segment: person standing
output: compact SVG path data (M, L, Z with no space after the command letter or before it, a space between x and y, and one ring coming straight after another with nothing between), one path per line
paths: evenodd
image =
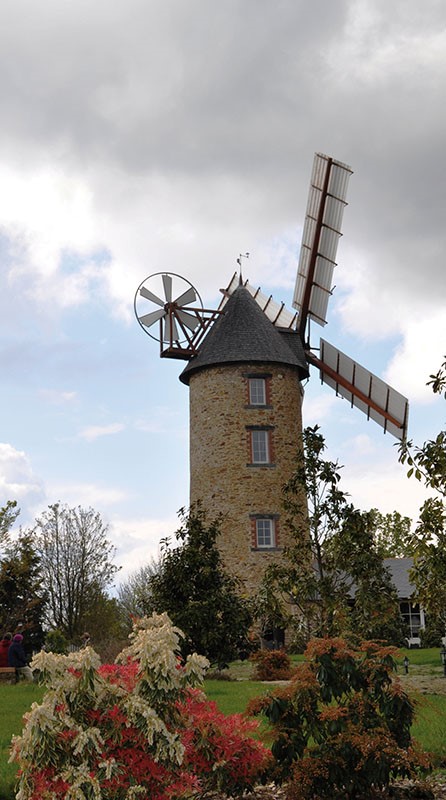
M12 638L12 633L8 633L10 632L4 634L0 642L0 667L9 667L8 658L8 652L11 644Z
M30 667L28 666L25 651L23 645L23 634L15 634L8 651L8 662L9 666L14 667L19 677L22 676L28 681L33 681L33 673Z

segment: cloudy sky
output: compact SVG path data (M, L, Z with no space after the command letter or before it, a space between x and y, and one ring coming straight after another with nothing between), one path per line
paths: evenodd
M157 344L144 334L132 314L135 289L145 277L162 269L183 275L197 287L207 307L219 303L219 288L228 283L240 252L251 252L244 276L290 307L314 151L322 151L353 166L328 325L323 336L393 385L411 400L410 436L421 443L444 425L444 404L424 386L446 351L446 198L446 8L443 0L269 0L113 0L2 0L0 34L0 368L0 503L16 498L25 527L53 501L94 506L108 523L123 575L156 554L160 538L176 528L176 511L188 503L188 393L178 379L181 362L159 360ZM414 515L422 499L421 487L407 479L392 438L323 386L315 373L306 389L304 423L321 425L331 456L344 464L344 486L357 506Z

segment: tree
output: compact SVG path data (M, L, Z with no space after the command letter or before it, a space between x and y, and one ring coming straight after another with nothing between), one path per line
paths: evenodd
M412 520L406 516L402 516L399 512L395 511L391 513L383 514L376 508L372 508L369 512L369 522L372 527L374 543L377 550L382 558L400 558L412 556L414 543L413 543Z
M230 660L236 657L240 646L245 641L251 620L247 602L238 595L238 582L224 570L220 553L216 545L219 529L219 520L208 521L200 507L195 507L187 514L181 509L180 514L182 525L176 533L177 547L172 547L169 540L163 541L163 553L159 572L150 577L150 602L154 611L167 613L175 625L182 629L185 635L182 646L183 655L196 651L206 656L210 662L222 667Z
M145 616L148 612L151 606L150 593L150 579L160 571L161 563L152 558L149 562L130 574L127 579L120 584L117 592L118 602L123 616L127 623L131 625L132 618Z
M6 505L0 508L0 545L3 546L9 542L9 533L10 529L19 515L21 510L17 506L17 501L7 501Z
M446 580L446 507L445 503L446 493L446 430L441 430L435 438L427 441L421 446L414 446L412 441L401 444L398 459L409 466L408 477L413 477L424 483L426 487L437 491L437 496L426 499L421 509L413 540L413 550L414 566L410 574L416 588L415 599L422 604L427 614L439 620L444 630L446 626L446 608L441 589ZM442 394L446 399L446 357L438 372L430 377L428 383L435 394Z
M415 446L412 441L402 442L399 449L399 462L409 465L408 478L413 476L418 480L424 482L427 487L435 490L446 497L446 430L441 430L434 439L428 440L421 446ZM444 393L446 399L446 357L437 374L431 375L427 385L431 385L433 393L438 394Z
M309 635L329 635L343 629L348 599L343 577L345 570L339 571L337 563L326 546L330 538L339 530L347 508L347 496L339 487L342 467L338 463L322 458L327 446L318 426L306 428L303 433L304 457L298 461L297 469L284 488L284 507L288 514L288 523L293 529L294 543L287 556L300 573L295 579L292 592L296 600L305 604ZM306 494L308 506L308 529L304 527L300 505L296 500L303 486Z
M341 466L337 462L327 461L322 457L326 446L319 426L305 428L303 435L303 453L298 456L296 470L285 485L283 491L287 525L292 533L292 544L285 549L285 564L273 564L266 570L264 582L270 593L273 585L279 593L284 592L293 606L297 609L296 622L299 628L299 637L306 641L312 636L339 632L339 625L344 626L341 620L346 614L348 597L343 577L344 570L340 573L326 544L332 535L339 530L347 508L347 496L339 488ZM307 497L308 507L303 509L301 503L302 487Z
M396 645L404 644L405 631L400 611L397 591L392 581L390 573L383 564L383 557L375 542L376 509L364 512L348 507L341 528L326 544L333 562L342 573L343 579L349 595L354 601L348 620L348 624L357 639L374 640L383 640Z
M442 590L446 577L446 508L444 502L439 498L428 498L420 510L419 520L415 530L414 544L414 564L410 574L411 579L415 585L414 599L421 604L428 615L440 619L444 631L446 627L446 607Z
M41 564L30 534L21 532L18 538L8 544L5 552L5 556L0 563L0 624L2 629L14 631L21 622L25 636L25 647L30 653L35 650L39 650L43 643L44 637L42 626L44 619L46 603L46 594L41 572Z
M105 591L100 590L93 598L90 608L85 614L83 629L88 632L91 638L91 642L105 663L112 663L128 637L131 627L123 617L117 598L108 596Z
M57 503L49 507L36 522L36 526L33 532L36 548L41 560L41 567L45 585L48 593L48 608L47 621L62 632L70 641L79 636L85 628L88 615L92 615L96 600L111 582L118 568L111 561L115 551L107 538L107 527L103 522L99 513L90 508L86 509L79 507L73 508Z
M46 633L44 647L45 652L49 652L53 653L66 655L68 651L68 642L64 635L60 631L56 629L52 629Z
M377 635L400 641L402 635L397 597L390 576L383 566L382 557L374 542L373 533L377 523L376 512L361 513L347 502L347 494L340 489L340 464L324 459L325 441L318 426L305 429L303 435L304 452L293 475L284 487L284 505L293 542L285 551L285 563L271 566L266 572L265 585L271 595L272 584L278 593L284 592L298 612L293 616L300 645L312 636L331 636L351 630L362 636ZM308 509L303 510L300 501L303 487L308 499Z

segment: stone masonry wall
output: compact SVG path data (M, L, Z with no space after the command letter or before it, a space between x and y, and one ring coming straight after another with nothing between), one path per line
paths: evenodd
M207 368L190 376L190 504L199 501L211 517L221 513L223 517L219 547L228 570L243 580L247 593L255 590L266 567L274 560L280 560L287 536L281 499L283 485L295 468L298 447L302 434L301 408L302 388L296 371L289 367L273 364L225 365ZM271 464L251 466L249 426L270 426ZM260 550L255 547L255 524L251 515L276 515L276 549ZM257 407L249 406L247 375L271 376L267 378L267 406Z

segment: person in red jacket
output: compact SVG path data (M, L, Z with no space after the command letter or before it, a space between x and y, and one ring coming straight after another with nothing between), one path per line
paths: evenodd
M0 641L0 667L8 667L9 665L8 658L8 654L9 648L11 644L12 638L12 633L5 633Z

